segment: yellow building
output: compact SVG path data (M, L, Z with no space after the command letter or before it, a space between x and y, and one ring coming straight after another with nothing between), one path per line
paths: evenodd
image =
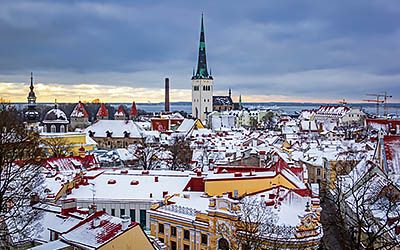
M307 189L303 182L302 182L288 170L283 170L277 173L272 171L268 172L248 173L224 173L207 176L205 180L205 192L210 196L221 195L228 192L234 194L239 197L246 195L257 193L267 190L277 186L281 186L290 189Z
M79 156L82 152L84 148L84 151L93 151L96 147L96 142L84 133L78 132L67 132L63 133L41 133L40 137L42 140L42 145L50 155L57 154L53 151L57 151L57 153L62 153L65 155L70 155Z
M180 249L185 250L196 249L200 250L211 249L240 249L235 238L240 237L237 233L237 229L241 227L237 212L240 208L239 197L250 195L262 200L279 214L281 203L291 203L291 199L301 200L302 205L294 207L284 206L285 210L289 207L291 211L285 211L296 223L292 225L294 233L291 239L279 242L280 246L296 249L300 246L306 249L316 249L322 236L322 228L319 222L319 199L315 197L311 198L309 191L305 185L289 171L284 170L279 173L271 172L209 174L204 180L205 192L189 192L165 198L164 205L154 207L149 211L151 235L166 245L168 249L173 250ZM268 238L261 238L262 244L265 248L272 245ZM238 198L230 198L227 193ZM275 198L270 198L272 193ZM311 200L312 204L307 203Z

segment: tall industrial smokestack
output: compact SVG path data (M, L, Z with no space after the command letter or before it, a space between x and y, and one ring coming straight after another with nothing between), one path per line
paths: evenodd
M165 112L170 112L170 106L169 91L169 78L165 78Z

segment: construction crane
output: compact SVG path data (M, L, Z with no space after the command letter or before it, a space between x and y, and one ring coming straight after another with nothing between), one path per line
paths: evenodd
M372 102L376 103L376 115L379 116L379 105L385 101L383 100L381 100L382 95L378 94L367 94L367 96L372 96L376 97L376 99L372 99L362 100L368 102Z
M379 107L382 102L384 106L384 116L386 116L388 112L387 111L387 102L388 98L392 98L392 96L387 94L387 92L384 92L384 94L367 94L367 96L372 96L376 97L376 99L362 100L368 102L372 102L376 103L376 115L379 116Z
M385 90L384 95L384 115L387 116L388 114L388 108L387 106L388 98L392 98L392 97L391 95L387 95L387 93Z

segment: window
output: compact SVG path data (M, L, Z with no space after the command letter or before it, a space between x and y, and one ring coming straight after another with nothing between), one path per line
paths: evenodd
M321 169L319 168L317 168L317 176L320 176L321 174Z
M120 209L120 216L121 218L124 214L125 216L125 209Z
M54 133L56 132L56 127L53 123L53 125L51 125L50 130L53 134Z
M130 215L131 221L135 222L136 220L136 216L135 209L130 209Z
M208 235L204 234L201 234L201 244L206 245L208 244Z
M60 127L60 132L63 133L65 132L65 127L66 126L62 125Z
M182 249L186 250L190 250L190 249L189 245L184 244L184 248Z
M175 236L176 238L176 227L172 226L171 227L171 236Z
M190 240L190 234L189 230L184 230L184 239L189 240Z
M159 223L158 226L158 232L162 234L164 234L164 224Z
M111 210L111 215L114 216L115 216L115 209L113 207Z
M177 250L177 243L175 241L171 241L171 250Z
M146 210L140 210L140 225L143 229L146 228Z

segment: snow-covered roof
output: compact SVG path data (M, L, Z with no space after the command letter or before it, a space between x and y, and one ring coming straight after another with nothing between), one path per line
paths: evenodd
M118 235L126 231L127 229L122 228L122 219L120 218L109 215L103 211L98 211L81 222L73 229L67 233L60 236L61 239L67 242L70 242L76 245L91 249L97 249L104 244ZM138 226L138 223L132 223L131 226L132 227ZM98 220L98 224L94 224L95 220Z
M48 111L44 117L43 123L57 123L68 124L69 122L67 117L65 113L61 110L57 108L57 105L56 107Z
M70 116L70 117L83 118L81 117L85 118L89 118L89 115L85 108L83 103L79 101L77 105L75 107Z
M195 215L200 212L206 213L209 203L209 198L203 195L203 192L185 192L173 197L168 200L169 204L161 207L158 209L164 213L189 219L195 219Z
M107 131L110 132L113 138L125 138L128 132L130 138L142 138L143 129L139 126L132 120L98 120L90 126L85 129L85 133L89 134L89 130L92 132L94 137L107 137Z
M336 117L341 117L348 113L350 110L350 108L346 106L321 106L316 112L317 115L329 116Z
M61 250L66 249L71 246L65 243L60 240L54 240L56 241L51 241L47 243L31 248L28 249L30 250Z
M103 173L88 182L95 185L81 186L77 189L73 189L68 198L77 198L77 200L91 200L93 196L92 188L95 188L95 200L137 200L158 201L163 199L163 192L168 192L168 194L174 194L182 192L188 182L191 178L187 172L169 171L155 170L151 171L147 174L142 174L142 171L129 170L127 173L121 173L121 170L111 170ZM109 180L115 180L115 184L108 184ZM132 185L132 181L136 181L139 183Z
M124 117L126 116L123 105L119 105L118 109L117 110L114 115L116 117Z
M213 96L213 105L219 105L217 106L228 105L233 105L233 102L230 96Z
M192 119L184 119L182 123L180 125L176 130L176 132L188 133L193 127L194 126L196 121Z

